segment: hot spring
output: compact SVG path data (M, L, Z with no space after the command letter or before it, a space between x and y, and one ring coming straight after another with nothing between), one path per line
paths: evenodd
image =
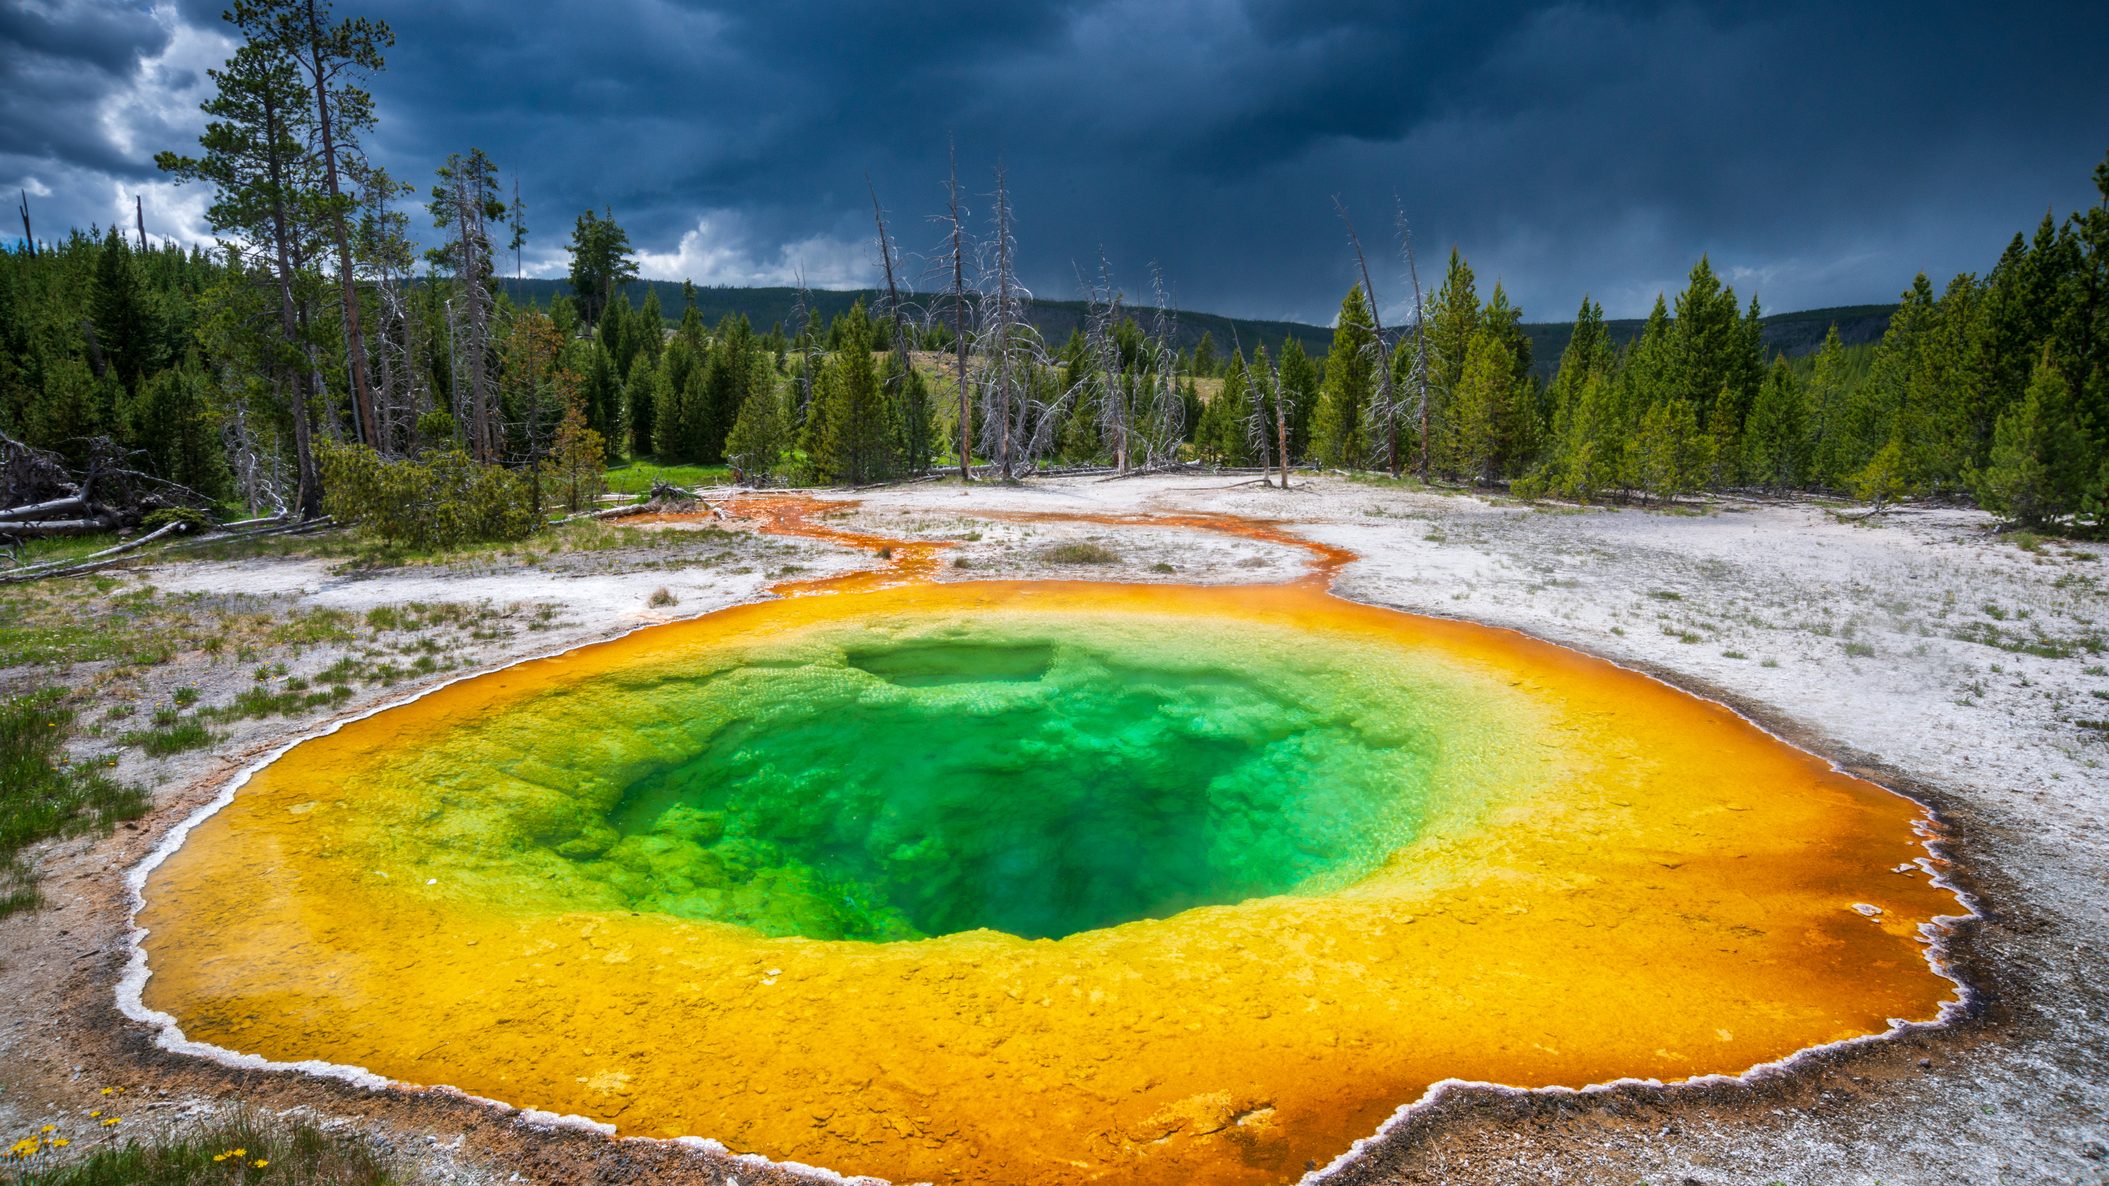
M1918 806L1781 743L1729 711L1627 670L1509 632L1362 607L1308 583L1254 587L924 581L744 606L461 681L299 744L259 769L154 870L144 887L145 1002L192 1041L288 1063L314 1060L603 1122L626 1135L712 1137L736 1151L911 1181L1277 1183L1332 1159L1434 1083L1451 1077L1531 1087L1739 1072L1805 1048L1936 1016L1955 988L1929 966L1922 926L1957 904L1926 872Z

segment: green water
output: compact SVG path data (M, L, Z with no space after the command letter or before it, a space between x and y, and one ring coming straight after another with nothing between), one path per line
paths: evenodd
M620 837L589 862L635 908L736 923L771 934L873 940L905 939L987 928L1029 938L1056 937L1188 909L1353 881L1414 835L1433 747L1392 698L1381 705L1355 693L1354 670L1273 670L1195 632L1175 646L1113 646L1081 630L1022 637L879 638L809 662L761 663L659 686L654 697L706 726L692 752L637 772L606 817Z

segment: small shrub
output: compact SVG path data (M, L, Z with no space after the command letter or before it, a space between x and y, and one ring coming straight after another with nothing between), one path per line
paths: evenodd
M503 467L478 463L457 448L443 448L413 460L387 461L366 446L322 444L317 447L325 489L325 510L340 522L362 528L387 543L418 549L432 549L477 543L526 539L538 526L527 478Z
M658 588L649 596L647 604L652 608L659 608L670 607L678 604L678 598L663 586Z
M1849 641L1844 644L1844 651L1848 656L1861 658L1872 657L1876 654L1875 649L1872 645L1863 642Z
M189 506L174 506L155 510L147 514L142 521L143 529L150 532L174 524L183 525L176 534L193 534L214 526L212 517L204 511Z

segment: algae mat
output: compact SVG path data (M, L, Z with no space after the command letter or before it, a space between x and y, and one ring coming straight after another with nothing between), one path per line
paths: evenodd
M1277 1183L1331 1160L1437 1081L1456 1078L1530 1087L1737 1073L1803 1049L1937 1017L1957 989L1928 963L1927 924L1959 906L1929 874L1920 807L1776 740L1729 711L1633 672L1510 632L1356 606L1307 583L1251 588L990 582L907 585L749 605L462 681L299 745L259 771L155 869L144 888L145 1005L173 1017L187 1039L283 1062L315 1060L607 1123L628 1136L707 1136L741 1152L907 1181Z

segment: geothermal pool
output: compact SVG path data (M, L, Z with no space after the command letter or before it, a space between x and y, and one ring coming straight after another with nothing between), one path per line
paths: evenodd
M1929 963L1925 924L1960 907L1930 876L1919 806L1778 741L1728 710L1628 670L1510 632L1375 609L1329 596L1321 579L1258 587L930 581L927 553L906 553L904 579L837 582L833 592L739 607L463 680L300 744L258 770L155 868L143 887L144 1002L192 1041L285 1063L313 1060L606 1123L624 1135L711 1137L735 1151L906 1181L1278 1183L1329 1161L1446 1078L1533 1087L1738 1073L1806 1048L1935 1018L1958 990Z

